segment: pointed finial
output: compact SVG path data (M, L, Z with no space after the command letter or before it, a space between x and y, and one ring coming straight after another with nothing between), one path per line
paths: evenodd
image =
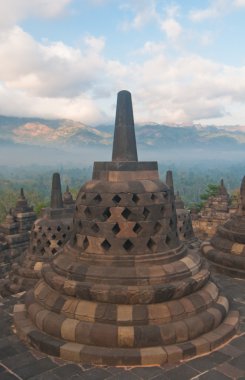
M21 188L20 193L20 197L24 199L25 199L24 191L23 188Z
M244 176L242 181L240 189L241 205L242 212L245 213L245 176Z
M220 184L221 187L224 187L224 181L225 180L221 179Z
M166 183L169 188L172 189L174 188L173 182L173 178L172 171L170 170L168 170L166 174Z
M70 190L69 189L69 185L68 186L67 184L66 189L67 194Z
M52 181L51 200L51 208L63 208L63 204L61 188L60 175L59 173L54 173L53 176Z
M138 161L137 152L134 123L133 110L132 106L131 93L125 90L118 92L117 99L116 117L115 124L114 137L113 146L112 161Z

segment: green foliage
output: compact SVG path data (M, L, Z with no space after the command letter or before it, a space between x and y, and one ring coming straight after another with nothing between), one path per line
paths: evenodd
M210 197L212 196L216 196L218 194L219 188L220 186L216 184L211 183L209 184L208 184L206 188L204 193L200 194L200 198L205 201Z

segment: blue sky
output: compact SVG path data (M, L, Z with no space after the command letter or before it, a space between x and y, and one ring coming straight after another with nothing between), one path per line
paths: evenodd
M224 125L245 125L245 48L244 44L245 30L245 0L178 0L174 1L158 0L9 0L0 5L0 114L23 116L36 116L52 118L68 118L78 120L91 125L110 122L114 119L116 93L123 88L132 92L136 122L150 122L181 124L190 124L194 123Z

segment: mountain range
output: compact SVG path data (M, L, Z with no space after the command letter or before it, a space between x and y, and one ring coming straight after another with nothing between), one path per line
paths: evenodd
M20 118L16 117L0 116L0 146L18 146L22 145L35 146L50 148L63 149L82 146L87 147L106 147L112 145L113 135L113 125L101 125L94 127L89 126L81 122L70 120L51 120L36 118ZM240 127L225 127L207 126L203 127L199 125L183 126L178 126L164 125L153 123L147 123L143 124L136 124L136 132L137 144L143 148L148 149L172 149L210 148L220 150L245 150L245 131Z

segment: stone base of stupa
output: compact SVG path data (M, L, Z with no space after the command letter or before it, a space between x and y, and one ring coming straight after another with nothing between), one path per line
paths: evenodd
M209 241L202 243L201 248L202 252L208 261L212 269L218 272L234 277L245 279L245 245L229 241L230 250L226 252L216 249Z
M201 336L182 343L161 345L152 347L130 348L107 347L103 346L103 339L106 343L108 328L106 325L103 336L100 337L101 342L101 346L93 346L79 343L75 341L76 327L79 323L69 318L63 319L56 315L50 311L40 309L36 304L31 304L29 308L32 312L37 324L41 325L46 323L49 329L55 329L60 338L56 338L38 329L27 315L27 310L25 304L19 304L14 307L14 321L18 336L35 348L46 354L54 356L71 361L89 364L119 366L150 365L163 365L169 363L173 363L200 355L206 354L223 344L235 335L239 324L239 313L236 311L230 311L219 326L219 313L216 308L216 315L213 324L218 326L209 332L205 333ZM116 339L127 342L130 341L130 332L131 328L121 327L121 332L118 328ZM200 317L198 326L196 325L190 326L189 334L194 336L196 331L204 321ZM96 331L88 330L84 327L83 335L96 334ZM185 332L180 333L182 336ZM169 334L171 335L171 328Z

